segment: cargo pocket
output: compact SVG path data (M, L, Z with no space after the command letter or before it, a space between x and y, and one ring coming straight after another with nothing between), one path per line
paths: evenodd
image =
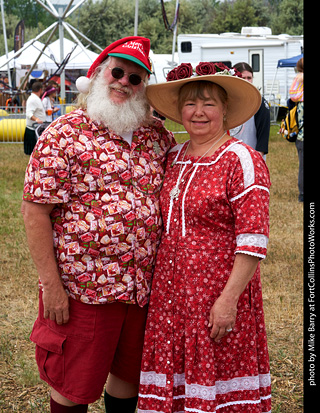
M36 359L41 379L45 381L49 384L62 384L64 380L64 362L63 345L67 337L65 334L62 334L52 329L47 325L37 319L34 325L32 332L29 339L36 344Z

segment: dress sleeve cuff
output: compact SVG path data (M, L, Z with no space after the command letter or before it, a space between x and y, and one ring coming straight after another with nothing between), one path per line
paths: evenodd
M242 253L258 257L262 259L266 258L267 251L268 237L262 234L241 234L236 237L236 244L237 244L236 248L235 253Z

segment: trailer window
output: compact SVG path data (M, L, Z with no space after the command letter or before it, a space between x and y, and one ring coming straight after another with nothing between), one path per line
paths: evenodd
M251 67L252 65L253 72L260 72L260 55L258 54L252 54L251 58L252 62Z
M181 42L181 52L184 53L191 53L192 51L192 43L189 41L185 41L187 42Z

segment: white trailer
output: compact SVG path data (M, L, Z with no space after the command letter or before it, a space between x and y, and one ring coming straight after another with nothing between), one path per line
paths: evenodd
M167 73L175 67L178 63L178 54L176 51L174 54L174 61L172 61L172 54L156 54L150 49L150 58L152 65L153 73L150 77L148 84L161 83L166 82L166 77Z
M287 58L301 54L303 50L303 36L292 36L284 34L278 35L271 35L271 28L261 27L243 27L241 33L207 34L182 34L178 35L178 48L179 64L189 62L195 67L200 61L222 62L231 67L240 62L248 62L253 69L254 75L254 83L271 105L280 105L285 106L288 98L288 93L295 74L294 68L285 68L278 72L276 79L274 79L277 68L278 60Z

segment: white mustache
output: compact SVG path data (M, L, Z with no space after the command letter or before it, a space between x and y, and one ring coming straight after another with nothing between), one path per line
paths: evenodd
M133 95L132 94L132 90L128 88L130 87L124 86L120 86L122 85L113 84L115 85L109 85L109 89L113 89L119 91L120 91L127 94L129 96Z

